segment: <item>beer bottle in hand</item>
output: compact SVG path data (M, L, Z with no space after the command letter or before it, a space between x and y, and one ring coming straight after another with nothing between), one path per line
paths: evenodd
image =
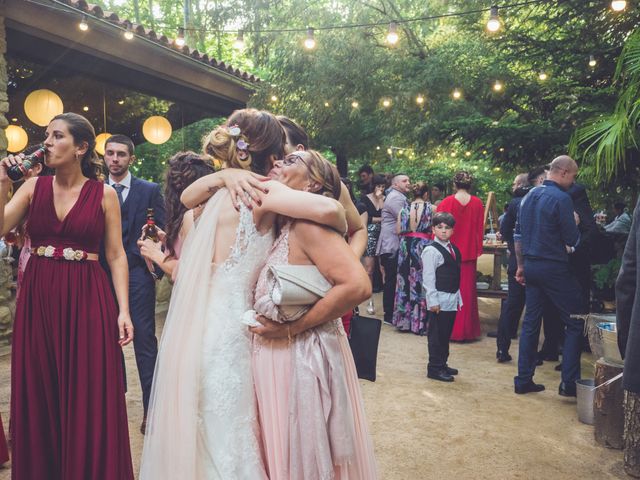
M154 219L154 212L153 208L147 208L147 219L145 232L144 239L148 238L155 242L159 241L158 231Z
M21 180L24 176L35 164L43 161L45 156L46 151L45 147L40 147L35 151L31 154L23 158L22 164L14 165L7 169L7 174L10 179L15 182Z

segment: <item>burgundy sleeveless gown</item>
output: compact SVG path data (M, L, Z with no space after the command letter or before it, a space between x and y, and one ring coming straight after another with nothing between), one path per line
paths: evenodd
M16 311L12 352L11 399L12 445L12 480L133 480L123 377L123 367L118 339L117 317L118 311L108 277L97 261L68 261L32 255L25 272ZM28 234L34 247L51 245L56 247L82 249L89 253L98 253L105 229L105 218L101 206L104 184L90 179L83 185L79 198L63 221L58 221L53 202L53 177L39 177L29 211Z

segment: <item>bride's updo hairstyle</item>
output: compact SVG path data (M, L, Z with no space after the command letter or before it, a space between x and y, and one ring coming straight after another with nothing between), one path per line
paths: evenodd
M252 109L236 110L227 120L225 124L219 126L203 138L203 152L208 155L217 159L222 162L224 168L237 168L250 170L256 173L264 175L271 167L270 158L273 154L278 158L284 157L284 147L286 140L285 132L276 117L269 112Z
M299 155L307 169L309 178L318 188L311 192L319 194L338 200L341 193L341 182L339 173L336 167L326 159L318 152L314 150L307 150L293 153Z

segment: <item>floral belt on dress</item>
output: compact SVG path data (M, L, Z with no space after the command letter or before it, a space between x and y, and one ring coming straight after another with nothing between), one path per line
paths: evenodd
M98 260L98 254L93 253L89 253L83 250L78 249L57 247L49 245L50 246L41 246L32 248L31 253L37 256L51 258L57 260L77 261L94 260Z

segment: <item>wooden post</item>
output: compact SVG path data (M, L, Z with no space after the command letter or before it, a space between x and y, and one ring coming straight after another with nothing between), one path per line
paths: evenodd
M624 425L624 409L623 405L624 397L624 391L622 387L622 379L619 379L610 384L596 389L594 400L594 433L596 442L608 448L622 449L624 445L623 439ZM622 372L622 367L618 365L607 362L604 358L600 358L596 363L595 374L595 386L601 385Z
M640 394L627 391L625 393L624 434L624 469L627 474L634 477L640 478Z

